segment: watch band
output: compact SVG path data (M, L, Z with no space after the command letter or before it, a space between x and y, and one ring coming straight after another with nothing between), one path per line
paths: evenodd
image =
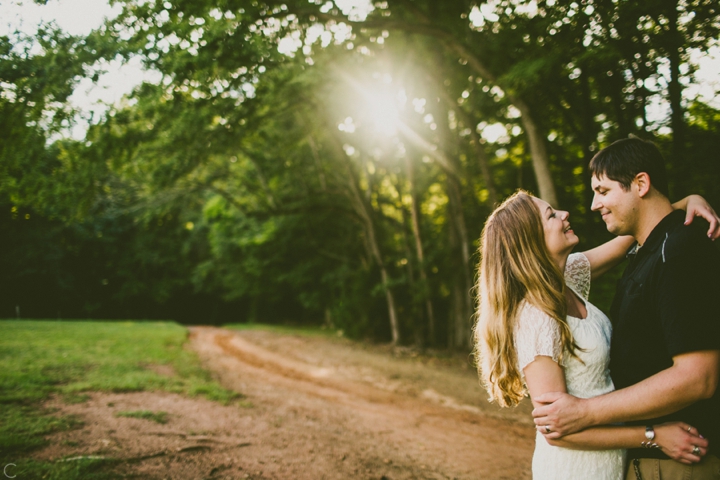
M648 440L640 443L643 448L660 448L658 444L654 442L655 437L656 435L653 426L649 425L651 426L646 426L645 433L645 438Z

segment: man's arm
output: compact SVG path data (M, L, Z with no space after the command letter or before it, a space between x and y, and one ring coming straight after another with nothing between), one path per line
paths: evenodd
M580 450L602 450L638 447L645 438L645 431L644 427L605 426L586 429L581 432L558 439L545 438L551 445ZM675 422L656 426L657 442L664 453L673 459L686 464L697 463L707 453L708 441L700 436L698 431L694 427L682 422ZM564 371L552 358L545 356L536 356L534 360L525 367L523 371L530 396L534 405L538 405L534 399L546 392L559 391L566 391ZM537 429L547 434L543 425ZM699 452L695 451L693 447L699 447Z
M561 392L544 394L535 398L534 403L545 405L534 408L533 413L535 424L539 426L549 425L551 432L546 434L546 438L555 439L594 426L660 417L680 410L698 401L712 397L717 389L720 373L720 350L709 350L682 354L674 357L672 366L630 387L588 399L580 399Z

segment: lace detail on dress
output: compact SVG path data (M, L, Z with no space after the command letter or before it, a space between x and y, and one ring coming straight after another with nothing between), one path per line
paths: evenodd
M557 362L561 354L560 330L558 322L538 308L525 301L521 305L517 318L517 323L514 330L514 341L518 359L518 366L521 373L526 366L534 360L536 356L548 356Z
M566 285L576 292L583 300L587 301L589 297L591 274L591 269L590 262L584 254L580 253L575 253L568 257L564 274Z

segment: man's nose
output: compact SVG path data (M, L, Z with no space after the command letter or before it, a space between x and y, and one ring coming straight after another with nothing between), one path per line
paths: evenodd
M596 211L600 209L600 203L597 199L597 195L596 193L593 197L592 203L591 206L591 211Z

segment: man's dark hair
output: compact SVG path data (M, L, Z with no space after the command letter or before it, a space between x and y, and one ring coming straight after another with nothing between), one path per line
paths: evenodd
M630 138L618 140L600 151L590 160L589 169L591 174L596 177L603 175L609 179L620 183L623 189L627 191L637 174L644 172L650 177L651 185L663 195L669 198L669 192L664 160L662 154L654 143L632 136Z

